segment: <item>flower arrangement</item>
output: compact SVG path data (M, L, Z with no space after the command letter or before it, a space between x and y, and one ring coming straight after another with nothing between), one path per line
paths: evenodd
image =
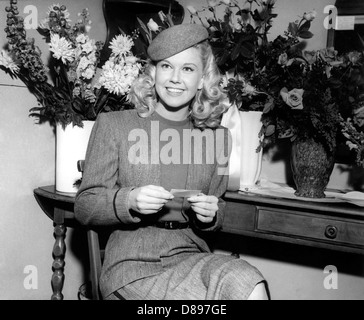
M91 27L88 10L84 9L79 15L79 20L72 27L69 13L65 5L52 5L49 9L47 16L38 27L38 31L44 36L52 54L49 67L45 65L41 57L41 52L32 39L27 39L23 18L19 16L16 0L10 0L10 6L6 7L7 15L7 24L6 31L8 42L8 51L2 50L0 57L0 66L12 75L23 81L30 91L37 99L41 106L30 109L30 115L38 118L40 122L49 121L54 124L60 123L64 127L71 124L83 127L82 120L95 120L99 113L128 108L128 94L132 81L143 71L143 61L134 56L131 50L136 33L130 36L121 34L115 37L110 44L112 52L107 62L99 69L100 52L104 44L89 38L88 33ZM51 74L51 80L47 77Z
M243 111L263 111L263 128L261 134L266 136L265 143L272 143L278 138L289 138L293 141L299 134L311 137L323 143L327 151L334 153L337 141L341 139L337 133L341 131L351 149L357 152L357 161L363 164L364 136L361 129L363 125L364 103L363 53L353 52L340 55L332 48L321 49L313 51L306 51L307 40L313 37L310 27L317 13L313 11L304 13L299 19L289 24L286 31L272 40L268 40L268 34L277 15L273 12L276 0L247 0L242 4L237 0L209 0L207 6L199 10L191 6L187 7L191 15L191 23L201 23L209 30L210 36L209 40L215 54L219 68L224 76L223 83L231 102ZM217 16L223 11L223 19Z

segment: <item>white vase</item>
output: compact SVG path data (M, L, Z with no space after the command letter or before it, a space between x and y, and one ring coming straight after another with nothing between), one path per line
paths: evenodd
M83 128L69 124L64 130L59 123L56 127L56 189L58 192L71 193L76 193L79 188L75 184L81 177L82 173L78 171L77 164L77 160L84 160L89 139L95 121L83 121Z
M261 174L262 162L262 148L258 153L257 150L261 142L262 137L259 137L259 133L262 127L261 117L263 112L255 111L239 111L235 105L232 105L229 109L223 116L221 124L229 129L232 137L232 149L229 161L229 176L228 191L235 191L239 190L246 191L257 188L257 183Z
M262 112L258 111L251 111L245 112L239 111L241 123L241 147L240 170L240 190L247 191L257 188L257 183L261 174L262 164L262 148L259 147L263 138L258 136L262 128L262 122L261 120Z

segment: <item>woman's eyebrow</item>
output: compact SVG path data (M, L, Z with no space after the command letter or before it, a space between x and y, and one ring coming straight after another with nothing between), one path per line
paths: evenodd
M182 64L182 66L191 65L192 65L197 68L198 67L197 64L196 64L193 62L186 62ZM167 63L171 65L175 65L167 59L163 59L165 60L161 60L160 63Z

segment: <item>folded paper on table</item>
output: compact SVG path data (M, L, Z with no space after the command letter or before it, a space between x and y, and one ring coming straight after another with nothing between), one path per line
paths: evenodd
M303 201L320 202L328 203L329 202L343 202L343 199L341 199L342 193L338 192L325 191L326 198L311 198L299 197L295 195L295 189L285 184L274 183L264 179L260 179L260 186L254 190L250 190L249 193L273 197L277 198L292 199Z
M201 190L195 190L177 189L171 189L171 191L170 191L174 196L175 197L191 197L199 194L200 192L201 194Z
M352 191L345 194L343 194L337 197L344 201L348 202L361 207L364 207L364 193L362 192L356 191Z

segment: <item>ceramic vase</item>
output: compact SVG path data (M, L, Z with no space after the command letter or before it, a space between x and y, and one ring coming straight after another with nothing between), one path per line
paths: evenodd
M292 145L291 158L291 167L296 190L295 195L300 197L315 198L325 198L325 190L327 186L334 167L335 161L334 152L327 151L321 143L312 138L298 136L294 141Z
M257 183L261 174L262 164L262 156L263 150L259 147L261 143L262 137L259 136L262 128L262 120L261 122L262 112L256 111L251 111L245 112L239 111L241 122L241 147L240 170L240 190L246 191L257 188Z
M83 121L83 127L68 125L63 129L61 125L57 123L56 130L56 189L58 192L71 193L76 193L78 189L77 183L81 178L81 172L78 171L77 164L77 160L84 160L89 139L95 121Z
M233 104L223 116L221 124L229 129L232 137L232 149L229 161L229 177L228 190L233 191L241 190L246 191L257 188L257 184L261 173L262 165L262 149L257 150L261 143L262 139L259 135L262 128L262 112L256 111L239 111L237 107Z

